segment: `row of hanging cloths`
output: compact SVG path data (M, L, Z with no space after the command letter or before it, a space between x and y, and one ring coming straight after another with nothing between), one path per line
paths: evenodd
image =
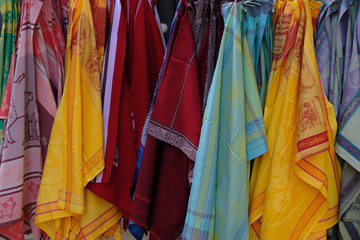
M6 239L24 239L24 233L32 232L36 239L49 236L53 239L70 239L81 238L93 239L104 233L119 239L121 234L119 221L121 216L115 207L85 190L84 186L100 172L103 166L100 81L100 75L104 50L106 15L106 2L100 1L54 1L25 0L20 2L21 12L14 52L4 98L2 102L1 117L5 119L4 132L1 144L0 194L1 210L1 224L0 235ZM47 233L42 235L37 226ZM43 171L43 162L46 158L46 163Z
M222 5L222 13L224 17L225 27L216 68L208 99L206 110L202 127L200 141L195 163L194 176L183 234L183 238L188 239L248 239L248 194L249 168L248 161L267 152L267 144L262 111L262 104L265 100L267 81L270 71L271 54L272 50L272 23L271 19L272 3L264 1L260 3L250 1L246 3L228 3Z
M103 61L104 53L106 22L106 1L76 1L69 1L68 15L69 19L69 26L66 41L65 66L65 83L63 92L53 125L36 206L35 224L49 235L50 239L94 239L104 234L106 236L110 235L117 239L121 237L120 223L121 213L117 207L91 193L85 186L97 176L104 168L104 162L100 76Z
M181 236L186 239L236 239L281 237L285 239L312 238L318 239L326 237L326 230L337 222L340 170L334 151L336 123L332 107L325 99L318 74L312 35L320 3L313 1L279 1L275 3L275 37L273 41L271 12L273 2L246 1L239 3L222 3L214 0L180 1L170 33L170 39L163 62L164 47L156 17L156 11L152 1L112 1L110 5L110 28L105 49L106 2L75 0L69 2L69 27L65 53L66 7L48 1L24 0L16 50L23 54L15 54L3 104L5 122L0 173L7 182L2 183L3 221L6 230L16 227L23 230L23 225L30 225L37 239L41 232L34 226L33 221L53 239L93 239L99 236L121 238L119 220L122 215L130 223L129 229L137 239L141 239L145 230L150 230L150 239L174 239ZM250 169L249 160L256 158L249 187ZM39 190L42 162L46 157L45 165ZM18 232L10 238L20 239L24 235ZM49 40L51 48L44 47ZM18 171L19 163L25 166Z
M340 201L339 215L340 219L339 228L334 231L334 239L356 239L360 238L360 213L359 209L360 199L360 146L358 125L359 113L358 109L359 103L359 86L360 82L359 77L359 31L360 27L359 8L359 1L323 1L319 15L319 20L316 28L315 37L316 56L325 93L331 103L333 104L338 122L338 134L336 140L336 152L343 161L343 172Z
M170 32L170 38L149 114L144 127L138 161L137 171L134 177L133 198L133 205L130 216L129 230L137 239L141 239L145 230L150 230L150 239L175 239L180 236L183 227L192 178L193 166L200 134L202 113L206 105L206 97L211 82L222 32L222 19L220 15L220 1L206 1L191 2L180 1L177 10Z
M255 83L263 83L255 72L250 53L248 39L252 36L241 31L249 25L249 18L244 18L249 11L244 2L224 5L225 28L216 69L208 100L195 164L194 177L183 235L185 239L251 239L270 239L275 236L281 239L326 239L326 230L338 222L338 204L341 170L334 152L334 141L336 130L336 121L333 108L324 96L321 81L318 74L313 41L313 27L316 22L320 2L314 1L276 1L275 5L274 22L274 47L263 118L261 108L261 99ZM247 161L256 157L249 186L249 165ZM269 69L267 65L262 65L264 69Z
M84 144L89 147L88 151L93 151L93 158L88 152L82 157L88 159L89 164L85 164L83 172L97 170L87 177L80 189L87 185L85 192L85 201L88 197L88 204L80 217L80 231L76 222L79 218L72 219L68 222L64 221L59 224L58 219L54 225L66 234L65 238L93 239L102 234L106 237L113 235L116 239L120 238L119 224L121 214L125 219L129 218L131 207L130 189L135 168L141 130L148 112L155 85L163 58L164 50L164 42L161 35L154 2L145 0L139 1L112 1L109 8L111 21L104 62L104 67L101 78L96 90L103 95L96 110L102 110L100 118L89 120L97 122L96 136L85 135L82 140L91 141ZM74 209L78 206L82 196L75 192L72 196ZM95 124L89 122L83 127L91 132ZM85 62L87 67L93 67L97 69L93 62ZM66 194L74 190L68 177L69 190ZM36 209L44 209L43 204L39 203ZM49 206L53 204L48 198L44 198ZM73 226L77 227L75 234L71 231ZM91 142L96 139L97 149ZM92 118L90 114L83 118ZM52 190L49 186L46 194ZM43 224L49 224L45 218ZM73 176L73 181L80 178ZM52 179L49 174L49 185ZM89 182L96 177L95 182ZM59 189L63 194L66 191ZM78 170L78 165L73 167Z

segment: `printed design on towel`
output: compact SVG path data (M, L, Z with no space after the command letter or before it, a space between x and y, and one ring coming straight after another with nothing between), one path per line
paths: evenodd
M3 218L7 217L11 219L13 216L13 212L16 206L16 204L13 200L13 197L10 197L6 202L2 203L0 203L0 219L5 219Z

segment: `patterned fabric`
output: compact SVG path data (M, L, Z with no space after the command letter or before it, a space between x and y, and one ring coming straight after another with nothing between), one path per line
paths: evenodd
M0 47L0 102L2 101L7 83L10 67L11 58L14 48L15 41L16 31L19 15L19 10L18 1L6 0L0 0L0 11L2 19L1 24ZM3 128L3 121L0 121L0 137L2 136ZM9 108L9 105L6 107Z
M55 13L50 4L44 4L43 9L45 18L39 18L39 22L41 27L46 46L42 46L46 49L46 57L42 56L42 61L44 65L43 72L49 73L47 75L41 74L36 82L39 117L40 122L41 142L42 158L45 162L52 128L58 105L60 104L65 78L64 68L65 50L65 39L62 33L62 27L60 23L56 18ZM49 94L42 94L45 92Z
M264 118L269 147L269 152L256 159L250 183L250 239L270 239L274 236L280 236L284 239L326 239L326 230L338 222L338 205L340 190L341 169L334 151L334 145L336 129L336 120L332 106L324 96L322 86L317 67L313 42L313 25L316 20L320 2L306 1L279 1L275 2L274 25L275 29L273 59L272 68L266 100Z
M242 29L245 33L248 40L249 47L252 57L253 65L261 100L262 108L264 108L265 104L267 85L271 68L271 65L273 46L272 15L273 5L272 1L267 2L263 0L260 5L256 5L244 6L246 9L243 19Z
M102 128L102 113L100 87L99 59L98 48L90 4L87 0L69 1L69 23L68 36L66 44L65 65L65 73L66 79L63 93L55 119L52 131L36 207L36 225L46 232L52 239L93 239L105 233L113 235L117 239L121 239L121 230L118 222L121 216L119 209L84 188L104 167L103 137Z
M329 97L330 86L330 82L335 81L334 76L331 76L331 72L335 65L335 56L334 52L336 48L336 44L335 38L338 21L338 17L339 7L336 0L327 0L323 2L319 11L319 15L315 30L314 36L316 56L318 67L324 90L325 96ZM331 103L333 103L333 98L330 99L328 98ZM338 106L339 102L335 104Z
M36 239L40 239L40 230L34 226L35 207L38 194L44 158L46 154L51 128L57 108L56 96L61 94L64 75L63 66L65 47L65 42L61 27L52 8L52 2L48 0L43 1L31 0L25 0L22 5L19 27L20 31L17 39L15 53L13 57L10 77L11 87L9 97L9 109L5 123L4 133L1 146L0 192L4 193L0 197L0 201L2 208L2 216L0 222L0 226L8 226L0 230L2 235L10 238L14 237L12 232L14 228L23 233L28 233L30 227Z
M344 78L344 84L339 123L339 129L337 139L337 143L335 148L340 157L345 160L343 174L340 202L340 221L339 226L342 239L360 239L360 174L360 142L358 137L360 133L358 128L360 113L359 109L360 103L360 88L360 51L359 47L360 37L360 19L358 10L355 24L350 19L348 24L353 31L353 37L350 60L347 66L347 71ZM354 4L358 7L358 3ZM351 8L357 8L355 6Z
M357 127L353 127L358 125L358 119L360 115L359 106L360 106L359 89L360 84L359 77L360 77L359 68L360 65L358 44L360 40L360 22L359 17L356 22L353 40L353 44L350 63L344 84L344 93L342 101L342 106L341 117L339 123L339 130L337 140L336 150L339 155L345 160L351 164L357 171L360 171L360 142L357 140L360 132Z
M248 239L248 178L248 161L267 152L267 144L261 106L251 57L246 36L242 36L242 5L235 3L223 4L223 13L225 21L225 31L223 36L216 68L208 99L195 165L194 176L184 229L182 237L186 239Z
M203 98L202 111L204 112L206 106L208 94L214 73L217 56L223 30L222 25L218 24L223 21L222 17L220 14L220 5L221 1L217 0L199 0L188 3L189 11L189 15L192 27L195 46L196 47L199 65L199 71L201 83L201 87L204 91ZM221 34L217 33L221 32Z
M328 97L330 83L331 65L334 69L335 56L332 52L332 50L335 50L336 45L336 41L334 41L337 24L339 9L338 1L332 0L327 0L322 2L319 12L318 20L316 24L314 35L316 57L319 71L326 97ZM328 237L332 238L333 237L337 237L337 224L334 227L328 230ZM334 76L331 76L332 80L334 80ZM335 100L327 98L331 101Z
M325 95L333 105L336 117L339 119L341 101L343 93L344 81L344 77L348 70L351 52L352 39L355 19L357 12L358 4L354 4L352 0L343 0L340 5L337 1L327 0L322 3L317 24L314 35L316 55L320 74L324 88Z
M107 30L106 26L107 4L106 0L90 0L92 15L95 32L98 56L99 73L102 73L103 62L105 49L106 29Z
M200 97L202 102L202 91L199 79L198 64L196 57L196 48L193 52L189 50L185 52L180 46L174 46L173 52L181 56L172 57L169 61L171 68L167 74L174 74L179 81L172 80L171 77L165 76L163 78L171 82L170 86L160 87L157 99L150 119L148 125L147 133L158 139L174 146L182 150L191 160L195 161L197 146L199 139L202 115L201 114L201 107L198 106L198 100ZM180 32L175 40L176 43L180 42L179 38L182 37L189 43L189 48L194 45L192 34L188 35ZM183 19L186 23L189 16L187 10L184 14ZM180 60L185 58L188 62L189 66L183 64ZM181 30L187 33L187 24ZM166 103L167 107L162 106ZM187 4L185 0L183 4Z
M60 24L64 35L66 37L68 26L68 0L60 0L56 1L52 1L52 6Z

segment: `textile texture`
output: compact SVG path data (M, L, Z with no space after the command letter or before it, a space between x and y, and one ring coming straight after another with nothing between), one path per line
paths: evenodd
M36 208L36 224L49 235L51 239L94 239L108 231L117 239L121 239L121 230L118 222L121 216L119 209L111 204L93 194L85 188L88 182L94 179L98 173L102 171L104 167L103 136L102 129L102 114L100 85L99 60L102 56L98 54L98 48L90 3L82 0L69 1L69 26L66 43L65 64L65 82L64 91L55 118L40 187Z
M338 208L340 189L341 169L334 151L334 145L336 130L336 120L332 106L324 95L316 62L313 37L313 25L316 21L320 2L310 1L277 1L274 6L274 43L273 60L266 100L264 118L269 148L269 152L256 159L250 183L250 239L269 239L273 236L280 236L284 239L326 239L326 230L338 222Z
M223 14L225 21L225 28L218 59L212 84L209 93L204 121L202 126L199 147L196 158L194 173L184 230L182 236L186 239L249 239L248 231L249 227L248 220L248 161L267 152L267 144L260 100L250 53L246 36L242 36L243 7L238 3L223 4Z

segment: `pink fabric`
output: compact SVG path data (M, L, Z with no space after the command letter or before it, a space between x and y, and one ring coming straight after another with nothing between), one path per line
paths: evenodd
M20 230L27 232L30 226L35 238L40 240L41 232L34 224L35 207L39 188L43 165L42 161L46 155L46 149L57 107L56 100L61 95L63 78L63 63L65 43L60 24L52 8L51 0L24 0L22 5L18 37L16 44L17 54L13 55L11 78L11 93L6 96L10 96L8 117L5 123L3 136L0 149L0 216L0 234L7 234L8 238L11 229L19 229L18 226L25 226Z

